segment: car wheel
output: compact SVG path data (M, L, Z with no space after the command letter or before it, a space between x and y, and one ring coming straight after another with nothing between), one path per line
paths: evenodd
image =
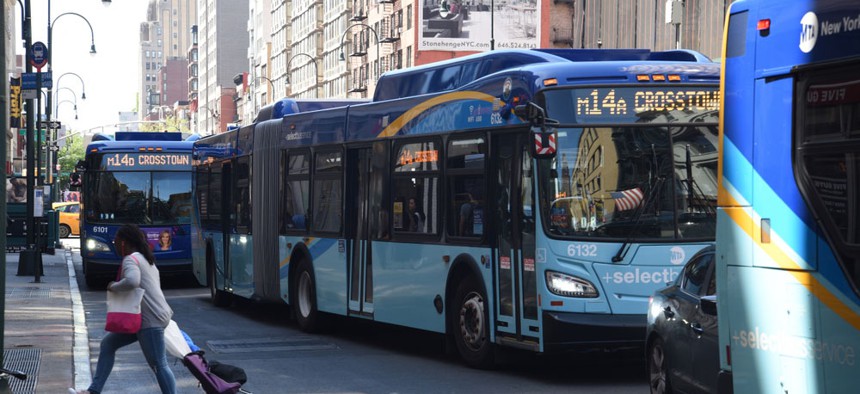
M460 281L456 291L453 306L456 308L451 310L452 332L456 346L461 357L467 365L474 368L487 369L494 366L494 350L489 335L488 313L487 309L486 298L474 278L470 277Z
M62 238L66 238L70 236L71 232L71 228L65 224L61 224L59 227L59 237Z
M660 338L655 338L651 344L648 351L649 380L650 386L650 393L657 394L672 393L668 374L667 361L664 349L663 342Z

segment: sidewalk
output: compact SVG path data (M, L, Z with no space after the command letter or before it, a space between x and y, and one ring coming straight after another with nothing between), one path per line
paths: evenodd
M28 374L28 380L22 381L12 378L10 384L14 393L65 393L68 387L74 387L75 362L82 362L89 372L89 355L84 318L70 253L63 249L57 249L55 255L43 254L43 273L39 283L34 282L35 276L17 276L19 259L19 253L6 253L6 278L4 336L4 367L20 370ZM75 344L81 345L85 353L79 353L79 361L75 359ZM80 332L76 343L76 308L78 316ZM73 294L77 299L77 308L73 307Z
M26 382L11 378L10 385L14 394L49 393L67 393L68 388L86 389L89 385L98 355L99 344L104 332L104 303L87 303L91 320L88 324L75 271L75 264L80 265L80 256L67 249L57 249L55 255L42 254L44 272L37 284L34 276L18 276L19 253L6 253L6 287L5 298L4 367L25 372L28 376ZM115 366L103 391L107 393L143 394L160 392L155 376L148 366L138 345L130 345L117 352ZM180 362L168 355L168 360L176 378L178 393L202 393L196 380Z

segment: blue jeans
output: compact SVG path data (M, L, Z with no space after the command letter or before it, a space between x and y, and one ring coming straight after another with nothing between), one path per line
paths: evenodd
M154 370L162 394L176 394L176 388L175 379L167 361L164 338L164 329L160 327L143 328L136 334L129 334L107 333L103 338L100 345L100 351L95 374L88 391L93 394L99 394L103 388L114 364L116 351L123 347L138 341L149 366Z

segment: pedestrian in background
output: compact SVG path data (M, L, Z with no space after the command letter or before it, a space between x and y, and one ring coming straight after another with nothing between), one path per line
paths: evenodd
M116 350L138 341L149 366L154 370L162 394L172 394L176 392L175 378L167 362L164 337L164 330L171 320L173 313L161 290L159 272L155 264L155 258L144 233L134 224L126 224L119 229L114 239L115 248L118 254L123 257L119 279L108 284L107 291L127 291L139 287L145 291L141 307L141 329L135 334L127 334L108 332L103 338L100 345L100 351L95 374L92 383L87 390L77 391L69 389L70 394L100 394L113 367Z

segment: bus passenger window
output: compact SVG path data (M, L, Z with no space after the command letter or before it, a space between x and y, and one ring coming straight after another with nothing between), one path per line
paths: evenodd
M436 140L427 140L402 144L397 147L394 166L393 186L395 199L392 205L392 221L395 232L422 233L435 234L438 230L438 196L440 187L439 176L440 165L439 160L440 142Z
M448 171L446 177L449 183L449 192L447 214L447 226L448 234L455 236L468 237L482 237L484 228L485 196L485 159L487 151L486 142L484 136L471 136L464 139L450 140L448 144L446 159Z

